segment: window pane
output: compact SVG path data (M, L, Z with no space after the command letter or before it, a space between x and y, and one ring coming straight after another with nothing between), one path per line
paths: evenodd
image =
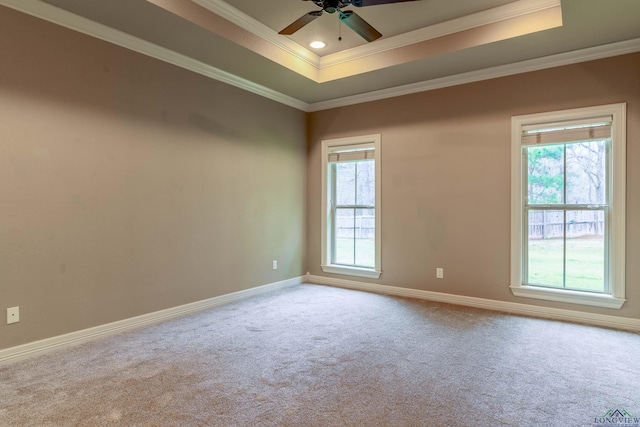
M336 175L336 205L347 205L351 206L355 204L356 162L335 163Z
M336 163L335 168L336 197L335 220L335 246L333 263L344 265L375 268L375 209L359 209L340 207L345 206L362 205L375 206L375 163L372 159L363 161Z
M375 267L375 209L356 209L356 225L355 234L356 238L355 243L356 265L366 267Z
M529 204L542 204L563 203L564 185L564 146L560 145L554 146L543 146L527 147L528 171L528 198Z
M567 211L567 219L566 228L567 232L566 251L566 288L599 292L605 292L604 275L605 266L604 241L604 211Z
M358 205L375 206L375 162L372 160L357 162L357 191L356 202Z
M605 199L606 175L605 171L606 149L605 141L588 142L567 144L566 157L567 155L567 203L584 204L605 204Z
M528 241L527 277L525 283L550 286L563 287L564 276L564 215L564 211L530 210L528 217L529 224Z
M335 229L335 260L332 261L337 264L354 265L355 261L355 239L356 235L355 220L355 209L340 208L336 208Z

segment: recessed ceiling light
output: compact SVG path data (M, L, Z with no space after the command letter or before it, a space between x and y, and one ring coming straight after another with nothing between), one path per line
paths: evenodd
M325 47L326 45L326 43L321 41L314 41L309 44L310 46L311 47L315 49L320 49Z

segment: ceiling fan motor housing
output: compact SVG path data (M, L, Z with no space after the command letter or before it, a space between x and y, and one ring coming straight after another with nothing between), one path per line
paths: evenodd
M347 6L353 2L348 1L334 0L313 0L314 3L328 13L334 13L340 9Z

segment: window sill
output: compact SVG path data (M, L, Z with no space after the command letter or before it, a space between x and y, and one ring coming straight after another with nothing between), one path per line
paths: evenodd
M511 285L510 287L514 296L568 303L586 305L614 309L620 309L626 300L623 298L618 298L611 295L560 289L546 288L541 287L524 285L518 286Z
M378 279L382 272L374 269L361 268L357 267L352 267L333 265L322 265L321 267L323 272L327 273L347 275L368 278Z

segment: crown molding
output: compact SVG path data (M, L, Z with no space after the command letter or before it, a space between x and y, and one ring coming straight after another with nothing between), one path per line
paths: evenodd
M411 94L433 90L491 79L562 66L617 56L632 53L640 52L640 38L630 40L579 50L549 56L485 69L420 82L381 90L309 104L309 111L311 112L346 106Z
M320 58L320 69L326 68L358 59L411 45L487 25L562 6L560 0L520 0L511 3L439 23L395 36L378 40L374 43L367 44L329 55Z
M319 68L321 59L318 55L286 37L280 35L272 29L264 24L225 2L221 0L189 0L212 12L251 33L259 37L300 60Z
M561 0L520 0L493 8L419 29L406 33L378 40L374 43L370 43L329 55L321 57L295 42L279 34L274 30L222 0L190 0L270 43L276 47L313 66L319 70L388 51L486 25L507 20L561 6Z
M179 53L115 29L56 7L38 0L0 0L0 4L16 10L70 29L128 49L177 66L258 95L303 111L307 111L310 104L255 83Z
M308 103L268 88L170 50L74 14L38 0L0 0L0 4L53 23L97 38L217 80L305 112L312 112L390 98L512 75L632 53L640 52L640 38L516 63L409 84L381 90L314 103Z

